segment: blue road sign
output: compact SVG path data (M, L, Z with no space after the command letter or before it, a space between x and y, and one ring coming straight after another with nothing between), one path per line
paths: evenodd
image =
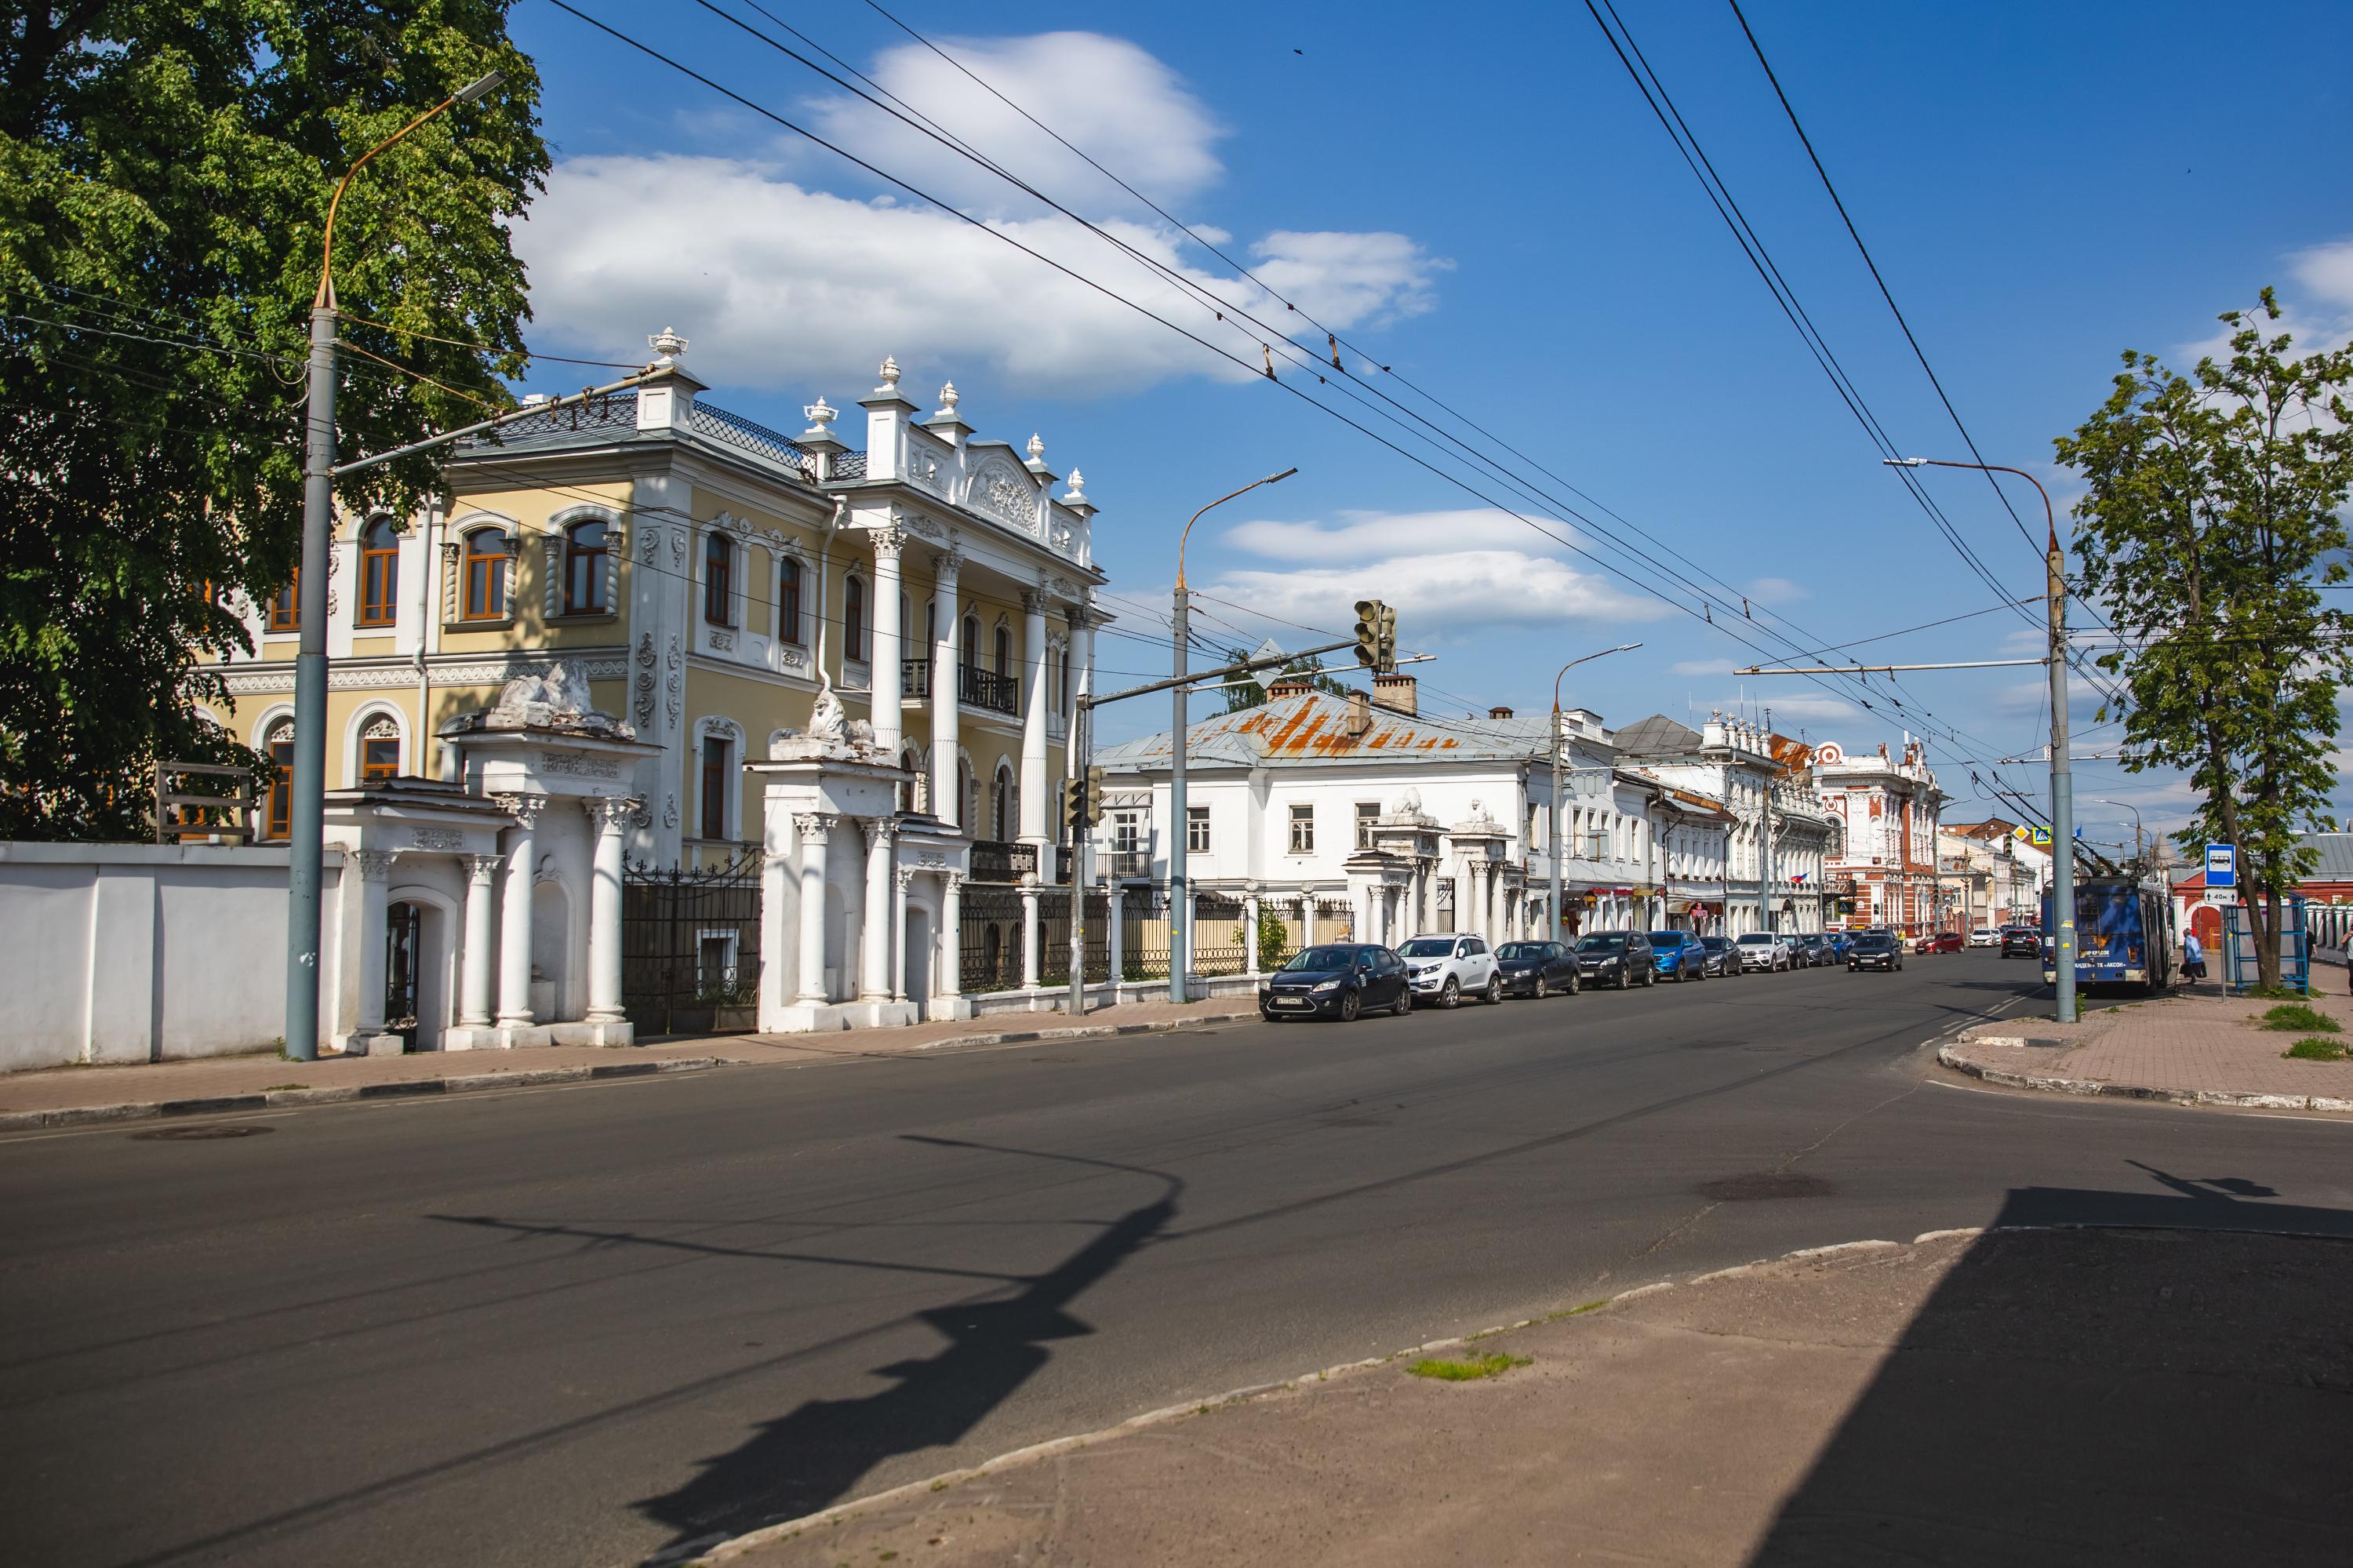
M2210 843L2205 846L2204 883L2209 889L2236 889L2236 845L2221 843Z

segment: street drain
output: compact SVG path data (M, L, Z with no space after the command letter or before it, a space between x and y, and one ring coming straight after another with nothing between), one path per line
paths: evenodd
M174 1141L194 1141L244 1138L272 1132L272 1128L249 1124L200 1124L158 1128L132 1134L132 1138L142 1140Z
M1722 1202L1818 1197L1831 1194L1834 1190L1831 1183L1819 1177L1795 1172L1759 1171L1741 1174L1703 1183L1698 1190L1704 1195Z

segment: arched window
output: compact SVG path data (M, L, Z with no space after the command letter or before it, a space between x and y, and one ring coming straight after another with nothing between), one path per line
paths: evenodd
M712 530L706 535L704 617L709 624L726 628L733 625L733 572L734 551L733 542L718 531Z
M608 531L605 521L593 519L574 524L565 531L564 613L571 615L604 613L607 609Z
M400 757L400 732L396 722L388 715L379 715L369 722L362 733L359 747L359 782L364 783L390 779L398 776Z
M1008 625L1000 622L995 630L993 653L994 673L1001 677L1008 676L1011 673L1011 636Z
M788 555L781 560L778 583L779 634L783 642L796 646L803 645L802 618L803 567L798 559Z
M965 827L976 816L977 787L967 762L959 758L957 766L957 798L953 806L955 826Z
M271 632L290 632L299 630L300 566L294 568L293 577L270 603L268 625Z
M507 535L500 528L484 526L465 535L462 620L501 620L506 613Z
M862 661L866 659L866 591L862 578L853 575L845 578L843 622L843 658Z
M263 837L280 841L290 835L292 722L282 718L270 727L262 747L269 757L271 768L265 802Z
M900 760L900 767L912 776L898 786L898 809L904 813L918 810L918 787L924 776L921 758L913 747L903 749Z
M980 623L976 615L968 613L964 616L962 623L962 662L966 668L976 670L979 666Z
M993 837L1001 842L1010 842L1018 832L1014 781L1009 770L1001 764L996 775L992 791L992 820Z
M398 538L390 517L379 515L367 521L361 536L361 593L356 624L369 627L390 626L396 618L397 590Z

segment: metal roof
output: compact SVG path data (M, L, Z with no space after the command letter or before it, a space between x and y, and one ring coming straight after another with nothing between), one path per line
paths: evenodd
M1386 765L1425 759L1445 762L1520 762L1549 757L1548 716L1452 720L1409 715L1374 705L1369 708L1370 724L1360 736L1348 733L1349 701L1321 692L1271 698L1261 705L1195 722L1187 727L1187 768L1224 766L1253 767L1295 763ZM1111 772L1161 771L1169 766L1171 749L1168 731L1099 751L1092 760Z
M1703 734L1662 715L1651 715L1615 732L1611 738L1622 755L1630 758L1677 758L1696 756L1704 744Z

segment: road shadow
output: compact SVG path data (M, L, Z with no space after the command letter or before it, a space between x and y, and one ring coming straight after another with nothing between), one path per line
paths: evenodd
M1071 1301L1166 1232L1177 1213L1182 1180L1166 1173L1064 1156L1036 1157L1148 1176L1163 1183L1162 1194L1110 1220L1093 1238L1046 1272L1023 1277L1015 1294L1003 1300L962 1302L914 1314L947 1341L935 1354L876 1367L873 1375L892 1380L892 1386L861 1399L812 1400L762 1425L739 1447L700 1462L700 1474L680 1489L633 1505L674 1531L670 1547L654 1560L672 1560L692 1548L775 1521L808 1514L843 1498L879 1464L895 1456L956 1444L1048 1362L1052 1341L1094 1332L1066 1310ZM917 1141L976 1149L984 1147L924 1138Z
M2187 1178L2147 1167L2153 1191L2015 1190L1996 1224L1992 1228L1957 1261L1915 1316L1750 1558L1752 1568L1895 1563L2074 1568L2082 1563L2280 1565L2353 1563L2353 1493L2335 1472L2353 1422L2353 1340L2345 1301L2353 1282L2353 1213L2264 1202L2273 1189L2247 1176Z

